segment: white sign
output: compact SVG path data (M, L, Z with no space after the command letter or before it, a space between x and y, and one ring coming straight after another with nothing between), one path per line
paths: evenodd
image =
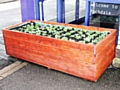
M97 13L105 15L119 15L120 13L120 4L116 4L102 3L95 3L94 8L94 12Z

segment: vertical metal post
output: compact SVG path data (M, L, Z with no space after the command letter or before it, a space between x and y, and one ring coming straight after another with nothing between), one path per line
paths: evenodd
M57 22L64 22L65 20L65 1L63 0L57 0Z
M76 0L76 7L75 11L76 9L75 14L75 19L77 22L78 24L79 16L79 0Z
M43 6L44 2L43 4L44 0L42 0L41 4L41 8L42 12L41 10L42 16L42 21L44 21L44 4Z
M22 22L27 21L25 20L30 20L35 19L34 10L34 0L20 0L21 8L21 12Z
M43 20L44 22L44 5L43 4L44 0L35 0L35 4L36 16L36 20Z
M39 0L35 0L35 4L36 16L36 20L40 20L40 9Z
M116 45L118 45L119 38L120 34L119 36L120 32L119 34L120 30L120 15L117 17L119 18L118 23L118 27L116 40Z
M90 22L89 18L90 20L90 1L88 0L86 0L86 8L85 21L85 25L88 26L89 24L89 20Z
M65 0L63 0L62 4L63 2L62 6L63 4L62 8L63 6L62 10L63 8L62 13L62 23L65 23Z

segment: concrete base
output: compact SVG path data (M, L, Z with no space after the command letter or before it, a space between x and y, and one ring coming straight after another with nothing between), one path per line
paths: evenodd
M114 59L112 63L114 67L119 68L120 68L120 58L114 58Z

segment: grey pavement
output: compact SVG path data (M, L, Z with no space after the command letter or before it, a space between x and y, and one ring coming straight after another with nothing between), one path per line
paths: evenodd
M45 67L31 63L28 64L28 65L2 80L0 82L0 90L120 90L120 69L114 68L108 68L99 79L96 83L89 81L67 74L54 70L50 70ZM4 60L9 61L9 57L10 56L6 55L3 38L2 35L2 28L11 25L21 22L20 6L16 5L20 3L18 1L13 8L8 9L7 7L3 9L4 5L2 5L0 4L0 39L0 60ZM52 0L47 0L45 3L45 20L49 20L54 19L55 21L56 15L55 6L56 0L54 0L54 3L50 3L51 1ZM66 16L67 20L66 23L74 19L74 7L73 3L75 3L74 0L66 0L67 6L66 12ZM81 3L82 11L81 9L82 15L84 15L85 7L85 2L83 2ZM9 6L10 8L10 3Z
M15 1L17 0L0 0L0 3L6 3Z

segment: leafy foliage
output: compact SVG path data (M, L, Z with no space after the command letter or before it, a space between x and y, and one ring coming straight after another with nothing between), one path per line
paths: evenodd
M93 44L97 44L99 42L109 34L111 33L108 31L100 31L102 32L98 31L88 30L84 30L80 28L67 27L56 25L42 23L36 22L30 22L32 23L28 23L21 25L18 26L10 29L10 30L14 31L27 33L32 34L44 36L48 36L47 37L59 39L72 41L77 42L84 43Z

